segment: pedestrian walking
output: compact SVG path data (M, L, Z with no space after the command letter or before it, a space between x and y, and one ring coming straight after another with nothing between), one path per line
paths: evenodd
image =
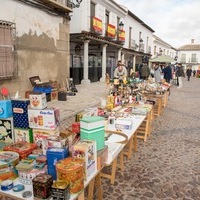
M192 74L192 70L191 67L188 67L186 71L187 76L187 80L190 81L190 78Z
M177 73L179 84L180 85L176 88L182 88L183 86L182 81L182 77L185 77L185 73L184 72L183 67L179 62L178 66Z
M166 65L165 65L164 69L162 71L164 75L164 79L165 79L167 83L170 83L170 81L172 78L172 70L170 65L168 64Z
M193 70L193 76L194 78L196 74L196 70Z
M155 82L159 83L160 81L161 83L161 75L162 71L159 65L157 64L155 64L154 69L154 74Z

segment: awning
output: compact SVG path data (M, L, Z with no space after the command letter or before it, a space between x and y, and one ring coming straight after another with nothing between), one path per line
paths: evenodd
M176 61L172 58L168 56L162 55L160 56L159 56L149 60L149 62L156 63L171 63Z

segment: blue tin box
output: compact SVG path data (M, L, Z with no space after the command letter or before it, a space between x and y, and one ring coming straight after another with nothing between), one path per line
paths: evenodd
M52 175L54 181L55 180L57 179L56 170L56 165L57 161L61 160L68 157L68 149L66 148L49 148L46 153L48 166L48 174Z
M12 117L13 113L12 112L12 107L11 100L0 100L0 118L7 118Z
M12 102L13 113L13 117L14 127L17 128L22 128L26 129L29 128L28 115L28 107L30 103L30 100L28 99L14 99L10 102Z
M52 92L52 87L50 86L35 86L33 90L33 92L39 92L43 93L48 94Z

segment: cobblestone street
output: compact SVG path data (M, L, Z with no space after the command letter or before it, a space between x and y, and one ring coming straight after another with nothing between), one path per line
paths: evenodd
M183 88L178 90L177 86L171 86L171 95L170 95L167 107L163 109L163 114L154 120L152 134L145 144L142 140L138 142L138 152L134 153L131 160L125 160L125 171L123 172L117 169L116 180L113 186L108 179L103 179L103 200L147 200L151 199L155 200L159 199L170 200L178 199L183 200L196 200L200 199L200 143L199 102L200 96L199 79L192 77L190 82L185 78L183 81Z

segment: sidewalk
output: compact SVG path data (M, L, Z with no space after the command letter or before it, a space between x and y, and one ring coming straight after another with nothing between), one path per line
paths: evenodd
M200 199L200 126L199 120L200 116L199 102L200 96L200 79L191 77L191 81L187 81L187 78L183 79L183 89L178 89L174 84L171 88L171 94L166 108L164 108L162 115L156 118L153 124L153 131L146 143L139 141L138 152L133 154L132 159L125 162L125 171L123 172L117 169L116 180L113 186L109 181L110 180L102 179L103 185L103 200L172 200L176 199L181 200L196 200Z
M108 88L105 83L100 82L97 82L86 85L77 85L76 87L78 91L75 96L67 96L67 101L60 101L54 100L50 102L48 102L48 107L58 107L60 108L61 116L61 128L64 129L68 127L74 121L75 117L76 114L82 111L87 108L92 107L94 107L100 105L101 100L107 97L108 95Z

